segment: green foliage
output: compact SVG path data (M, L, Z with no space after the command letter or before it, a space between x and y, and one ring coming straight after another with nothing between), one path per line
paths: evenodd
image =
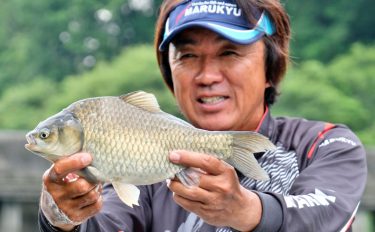
M8 87L14 84L32 80L36 75L59 81L69 75L80 73L91 69L99 62L105 60L111 60L119 54L123 47L135 44L152 42L156 15L161 0L138 1L134 0L93 0L89 1L79 0L74 1L56 0L52 1L46 0L23 1L19 0L2 0L0 10L0 95ZM320 1L283 1L291 17L293 31L292 50L293 56L300 60L315 59L326 61L333 59L337 54L345 53L351 43L356 42L371 43L375 37L375 30L371 30L374 23L372 14L375 10L375 2L370 0L354 0Z
M53 80L60 81L67 76L90 70L97 63L103 60L110 60L119 54L123 47L133 44L149 42L153 41L153 26L155 22L157 7L161 0L150 1L148 5L146 0L142 6L139 1L133 0L124 1L116 0L93 0L89 1L79 0L74 1L56 0L52 1L46 0L23 1L19 0L2 0L0 10L0 95L8 87L14 84L32 80L36 76L43 76Z
M39 121L77 100L88 97L107 95L118 95L140 89L155 93L163 110L175 114L179 114L174 101L162 81L151 46L132 46L152 42L156 15L161 0L140 1L136 0L93 0L89 1L41 0L28 1L18 0L2 0L0 11L0 128L29 129ZM352 1L348 0L330 1L316 0L318 1L283 1L291 18L293 32L291 44L291 49L294 62L282 86L282 96L273 108L274 113L347 124L368 144L375 144L375 96L373 92L375 85L375 51L374 44L375 32L372 28L374 23L375 1L367 0Z
M158 70L152 47L144 45L126 49L121 55L110 63L102 62L95 68L91 71L81 75L70 76L66 78L59 84L54 82L37 79L27 84L21 84L13 87L6 92L0 102L0 128L25 129L29 129L35 126L38 122L68 106L71 103L77 100L90 97L111 95L115 96L138 90L142 90L150 92L156 95L163 110L178 115L178 111L173 100L172 94L166 89Z
M365 108L371 111L373 116L375 113L375 94L374 96L375 80L374 76L375 72L375 46L368 46L366 47L360 44L355 44L351 47L349 55L340 56L333 60L328 71L328 77L331 84L342 91L345 95L354 97L360 100Z
M286 114L292 116L302 116L310 119L321 120L326 120L339 123L350 124L355 129L362 129L368 122L369 112L364 109L359 101L343 94L340 90L326 83L318 78L314 78L314 73L309 73L309 67L304 66L314 65L308 62L297 71L296 71L294 75L288 75L287 80L283 86L281 97L275 108L280 111L278 114ZM354 117L357 120L353 120Z
M320 61L307 61L291 67L282 85L280 98L271 111L276 115L282 115L299 116L314 120L320 120L346 124L356 132L365 143L373 144L375 136L375 123L373 119L375 115L373 88L375 88L375 79L373 78L375 58L375 46L365 46L357 44L351 48L349 53L338 57L325 66ZM171 93L166 88L159 73L152 47L148 45L143 45L124 49L120 56L110 62L100 62L92 71L79 75L69 76L59 83L38 78L29 83L21 84L8 89L0 100L0 128L6 128L29 129L48 116L59 111L76 100L91 97L109 95L119 95L138 90L148 91L156 95L163 110L173 114L179 114Z
M125 49L123 53L111 63L102 62L94 69L90 72L81 75L71 76L64 79L59 88L59 92L52 96L48 105L55 108L57 110L79 99L98 96L111 95L121 95L132 91L141 90L152 92L157 96L163 109L167 111L176 112L176 108L173 110L173 105L172 94L168 92L161 78L156 64L156 60L151 46L144 45L131 48Z
M315 120L320 120L346 124L355 131L359 133L364 142L374 144L375 136L375 110L374 106L375 98L373 92L375 88L375 79L373 76L375 72L375 46L365 46L358 44L354 44L351 48L349 53L338 57L328 64L324 65L318 61L307 61L295 66L288 72L287 76L282 85L280 98L273 109L273 112L278 115L282 115L299 116Z
M38 78L33 81L29 83L20 84L7 89L4 93L0 101L0 128L20 128L18 129L28 128L32 122L37 122L40 118L52 113L41 109L47 109L46 104L49 98L54 94L56 86L54 82L45 80Z
M375 36L375 30L373 30L374 21L373 12L375 12L375 1L371 0L346 0L328 1L324 0L306 1L288 1L283 1L291 19L292 31L292 54L299 60L304 60L317 59L325 62L330 60L339 54L343 54L352 43L357 42L361 42L367 44L373 43Z

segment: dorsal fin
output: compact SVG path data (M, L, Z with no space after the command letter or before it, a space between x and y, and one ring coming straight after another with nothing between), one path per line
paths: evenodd
M138 107L150 112L162 112L156 98L153 94L147 93L143 91L137 91L122 95L119 98L126 102L130 104Z

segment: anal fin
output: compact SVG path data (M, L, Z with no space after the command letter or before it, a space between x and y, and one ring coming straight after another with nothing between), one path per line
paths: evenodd
M113 181L112 184L116 192L121 200L127 205L132 208L133 208L133 205L135 205L139 206L138 199L139 201L140 190L134 185L128 184L118 181Z

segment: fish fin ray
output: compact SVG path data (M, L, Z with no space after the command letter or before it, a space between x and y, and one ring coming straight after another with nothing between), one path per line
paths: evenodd
M128 103L135 106L143 109L147 111L156 113L157 112L162 112L156 98L153 94L144 92L145 91L137 91L122 95L119 98Z
M121 200L127 205L132 208L133 208L133 205L135 205L139 206L138 199L139 199L140 191L135 185L128 184L118 181L113 181L112 184L116 192Z
M176 175L181 182L182 183L187 187L199 186L201 172L199 170L192 168L186 168L177 173L176 174Z
M264 181L269 179L268 174L261 167L255 157L253 153L266 151L268 150L272 150L276 148L272 142L266 137L258 133L254 132L232 132L233 138L233 155L229 158L226 161L230 164L236 168L243 174L248 177L258 180Z

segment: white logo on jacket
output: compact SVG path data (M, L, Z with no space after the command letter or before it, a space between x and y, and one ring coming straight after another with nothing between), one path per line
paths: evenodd
M353 141L347 138L341 137L338 138L332 138L324 140L319 146L319 148L329 145L333 143L338 142L344 143L354 146L358 145Z
M315 193L311 193L306 195L302 195L292 196L293 195L288 196L284 196L287 208L299 208L321 206L327 206L331 204L329 203L335 203L336 197L327 195L320 190L319 189L315 189Z

